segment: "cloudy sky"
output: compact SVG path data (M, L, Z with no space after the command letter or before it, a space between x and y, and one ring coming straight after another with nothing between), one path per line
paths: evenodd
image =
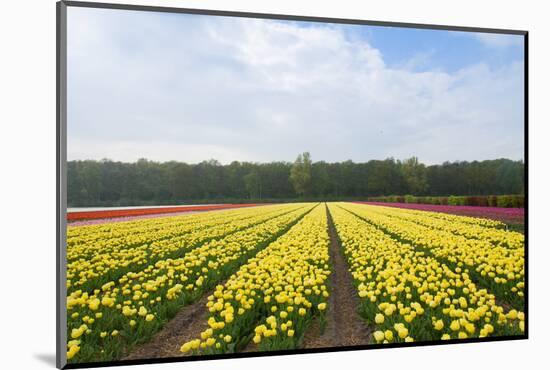
M268 20L68 7L68 160L108 158L127 162L143 158L159 161L177 160L194 163L213 158L225 164L234 160L261 162L294 160L299 152L310 151L314 160L339 161L350 159L356 162L392 157L402 159L415 155L423 162L431 164L447 161L502 158L523 159L523 67L523 36Z

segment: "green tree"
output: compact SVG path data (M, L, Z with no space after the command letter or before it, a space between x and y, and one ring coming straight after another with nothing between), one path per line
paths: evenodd
M417 157L412 157L403 161L401 167L403 177L406 184L408 188L409 192L415 195L423 195L427 191L428 187L427 169L426 169L425 165L419 162Z
M358 163L351 161L326 163L321 161L312 163L309 153L302 153L295 162L272 162L268 163L238 162L223 165L215 160L204 161L195 164L173 161L161 163L143 159L130 163L107 160L68 161L67 166L68 206L106 206L129 205L175 204L187 202L230 202L252 197L275 201L292 199L304 195L322 198L328 197L346 200L351 198L362 199L370 196L411 194L433 196L466 195L501 195L524 193L524 163L520 160L500 159L468 162L464 161L425 166L415 157L400 162L391 158Z
M243 178L248 194L251 199L256 198L261 198L261 180L258 171L254 169Z
M312 164L311 157L309 152L305 152L299 155L291 168L290 175L290 181L294 188L297 195L302 196L308 192L310 184L311 178L311 170Z
M382 161L378 160L372 160L368 162L368 182L366 188L369 195L382 195L403 194L405 186L400 166L393 158L388 158Z
M329 175L327 171L327 163L323 161L312 164L311 183L311 190L314 195L319 196L324 196L329 188L330 182Z

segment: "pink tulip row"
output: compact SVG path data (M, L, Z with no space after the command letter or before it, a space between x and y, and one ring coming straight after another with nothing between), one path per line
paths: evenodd
M372 202L356 202L360 203L384 206L419 210L433 212L440 212L466 216L487 218L497 220L509 224L523 224L525 217L525 208L510 208L488 207L464 206L440 205L421 204L411 203Z

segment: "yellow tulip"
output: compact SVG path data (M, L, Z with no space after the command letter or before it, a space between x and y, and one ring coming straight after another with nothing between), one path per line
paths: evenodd
M80 351L80 347L77 345L72 345L67 352L67 359L71 359Z
M517 310L513 309L506 314L506 318L514 320L517 319L518 315L518 314Z
M181 347L180 350L180 351L184 353L188 352L192 349L191 347L191 343L189 342L184 343Z
M384 340L385 339L385 335L384 332L380 331L375 331L373 334L374 337L377 342L380 342Z
M146 316L148 311L147 310L144 306L142 306L139 308L138 315L143 317Z

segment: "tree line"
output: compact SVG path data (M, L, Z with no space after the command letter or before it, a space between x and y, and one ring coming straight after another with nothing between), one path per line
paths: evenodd
M313 162L308 152L299 155L295 162L273 162L267 163L233 162L224 166L214 159L194 164L173 161L159 162L141 159L133 163L118 162L105 159L100 161L90 160L68 161L68 206L92 206L141 205L202 202L286 201L295 199L346 200L377 196L409 194L419 196L480 195L519 194L524 193L524 162L506 159L451 162L427 166L414 157L405 160L387 159L357 163L350 160L342 162L330 163L322 161Z

